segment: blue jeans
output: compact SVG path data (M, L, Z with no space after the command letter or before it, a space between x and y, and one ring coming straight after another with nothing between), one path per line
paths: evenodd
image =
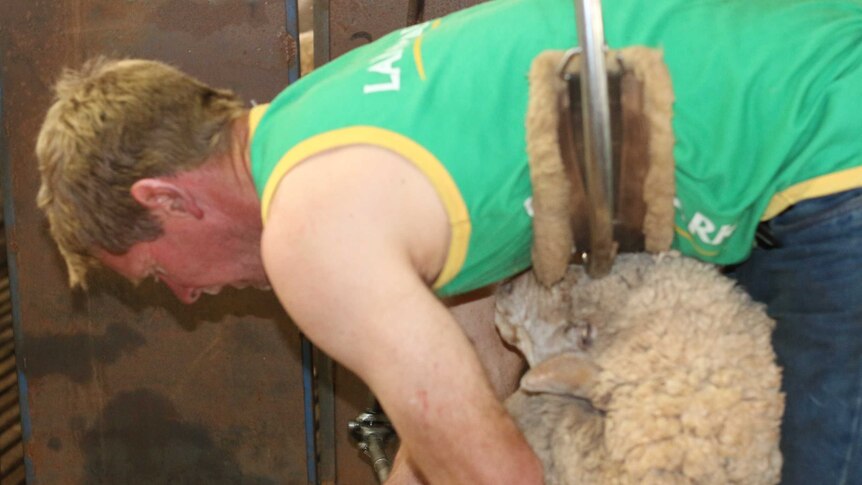
M862 484L862 188L799 203L761 226L761 233L774 244L759 244L749 259L729 272L757 300L767 304L768 313L778 322L772 339L779 363L783 368L783 389L786 393L786 409L782 427L781 449L784 457L781 483L806 485Z

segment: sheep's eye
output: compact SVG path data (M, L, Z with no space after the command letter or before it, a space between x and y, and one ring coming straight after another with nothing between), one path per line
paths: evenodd
M580 348L585 348L589 347L592 343L592 338L593 332L591 323L585 322L584 321L584 325L580 329L579 342Z
M592 344L594 332L593 327L588 321L577 319L579 320L569 322L564 331L566 336L566 341L575 346L580 350L585 350L591 346Z

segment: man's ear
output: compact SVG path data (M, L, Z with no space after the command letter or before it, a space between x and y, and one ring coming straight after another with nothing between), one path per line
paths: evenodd
M184 188L173 183L161 179L151 178L145 178L134 183L131 188L131 194L137 202L155 214L159 214L164 217L177 216L199 219L203 217L203 210L197 203L193 195Z

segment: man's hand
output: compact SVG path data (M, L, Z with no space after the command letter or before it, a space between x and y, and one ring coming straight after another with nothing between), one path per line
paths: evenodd
M298 166L281 183L273 201L263 238L263 258L274 289L294 320L317 345L365 380L380 400L399 433L402 445L425 478L432 484L538 484L542 482L541 465L493 393L471 344L453 318L428 287L442 266L448 249L449 225L444 209L427 179L410 164L391 152L371 147L355 147L326 153Z

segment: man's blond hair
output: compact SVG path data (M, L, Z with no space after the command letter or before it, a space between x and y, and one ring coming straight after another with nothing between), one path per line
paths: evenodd
M162 224L132 197L130 189L135 182L144 178L168 176L200 166L211 156L228 149L231 122L244 113L240 99L231 91L214 89L168 65L156 61L93 59L78 70L65 70L56 85L54 101L47 113L35 146L42 180L37 202L48 218L51 233L68 265L70 286L85 286L87 270L99 264L92 252L99 250L118 255L124 254L137 242L153 240L162 234Z

